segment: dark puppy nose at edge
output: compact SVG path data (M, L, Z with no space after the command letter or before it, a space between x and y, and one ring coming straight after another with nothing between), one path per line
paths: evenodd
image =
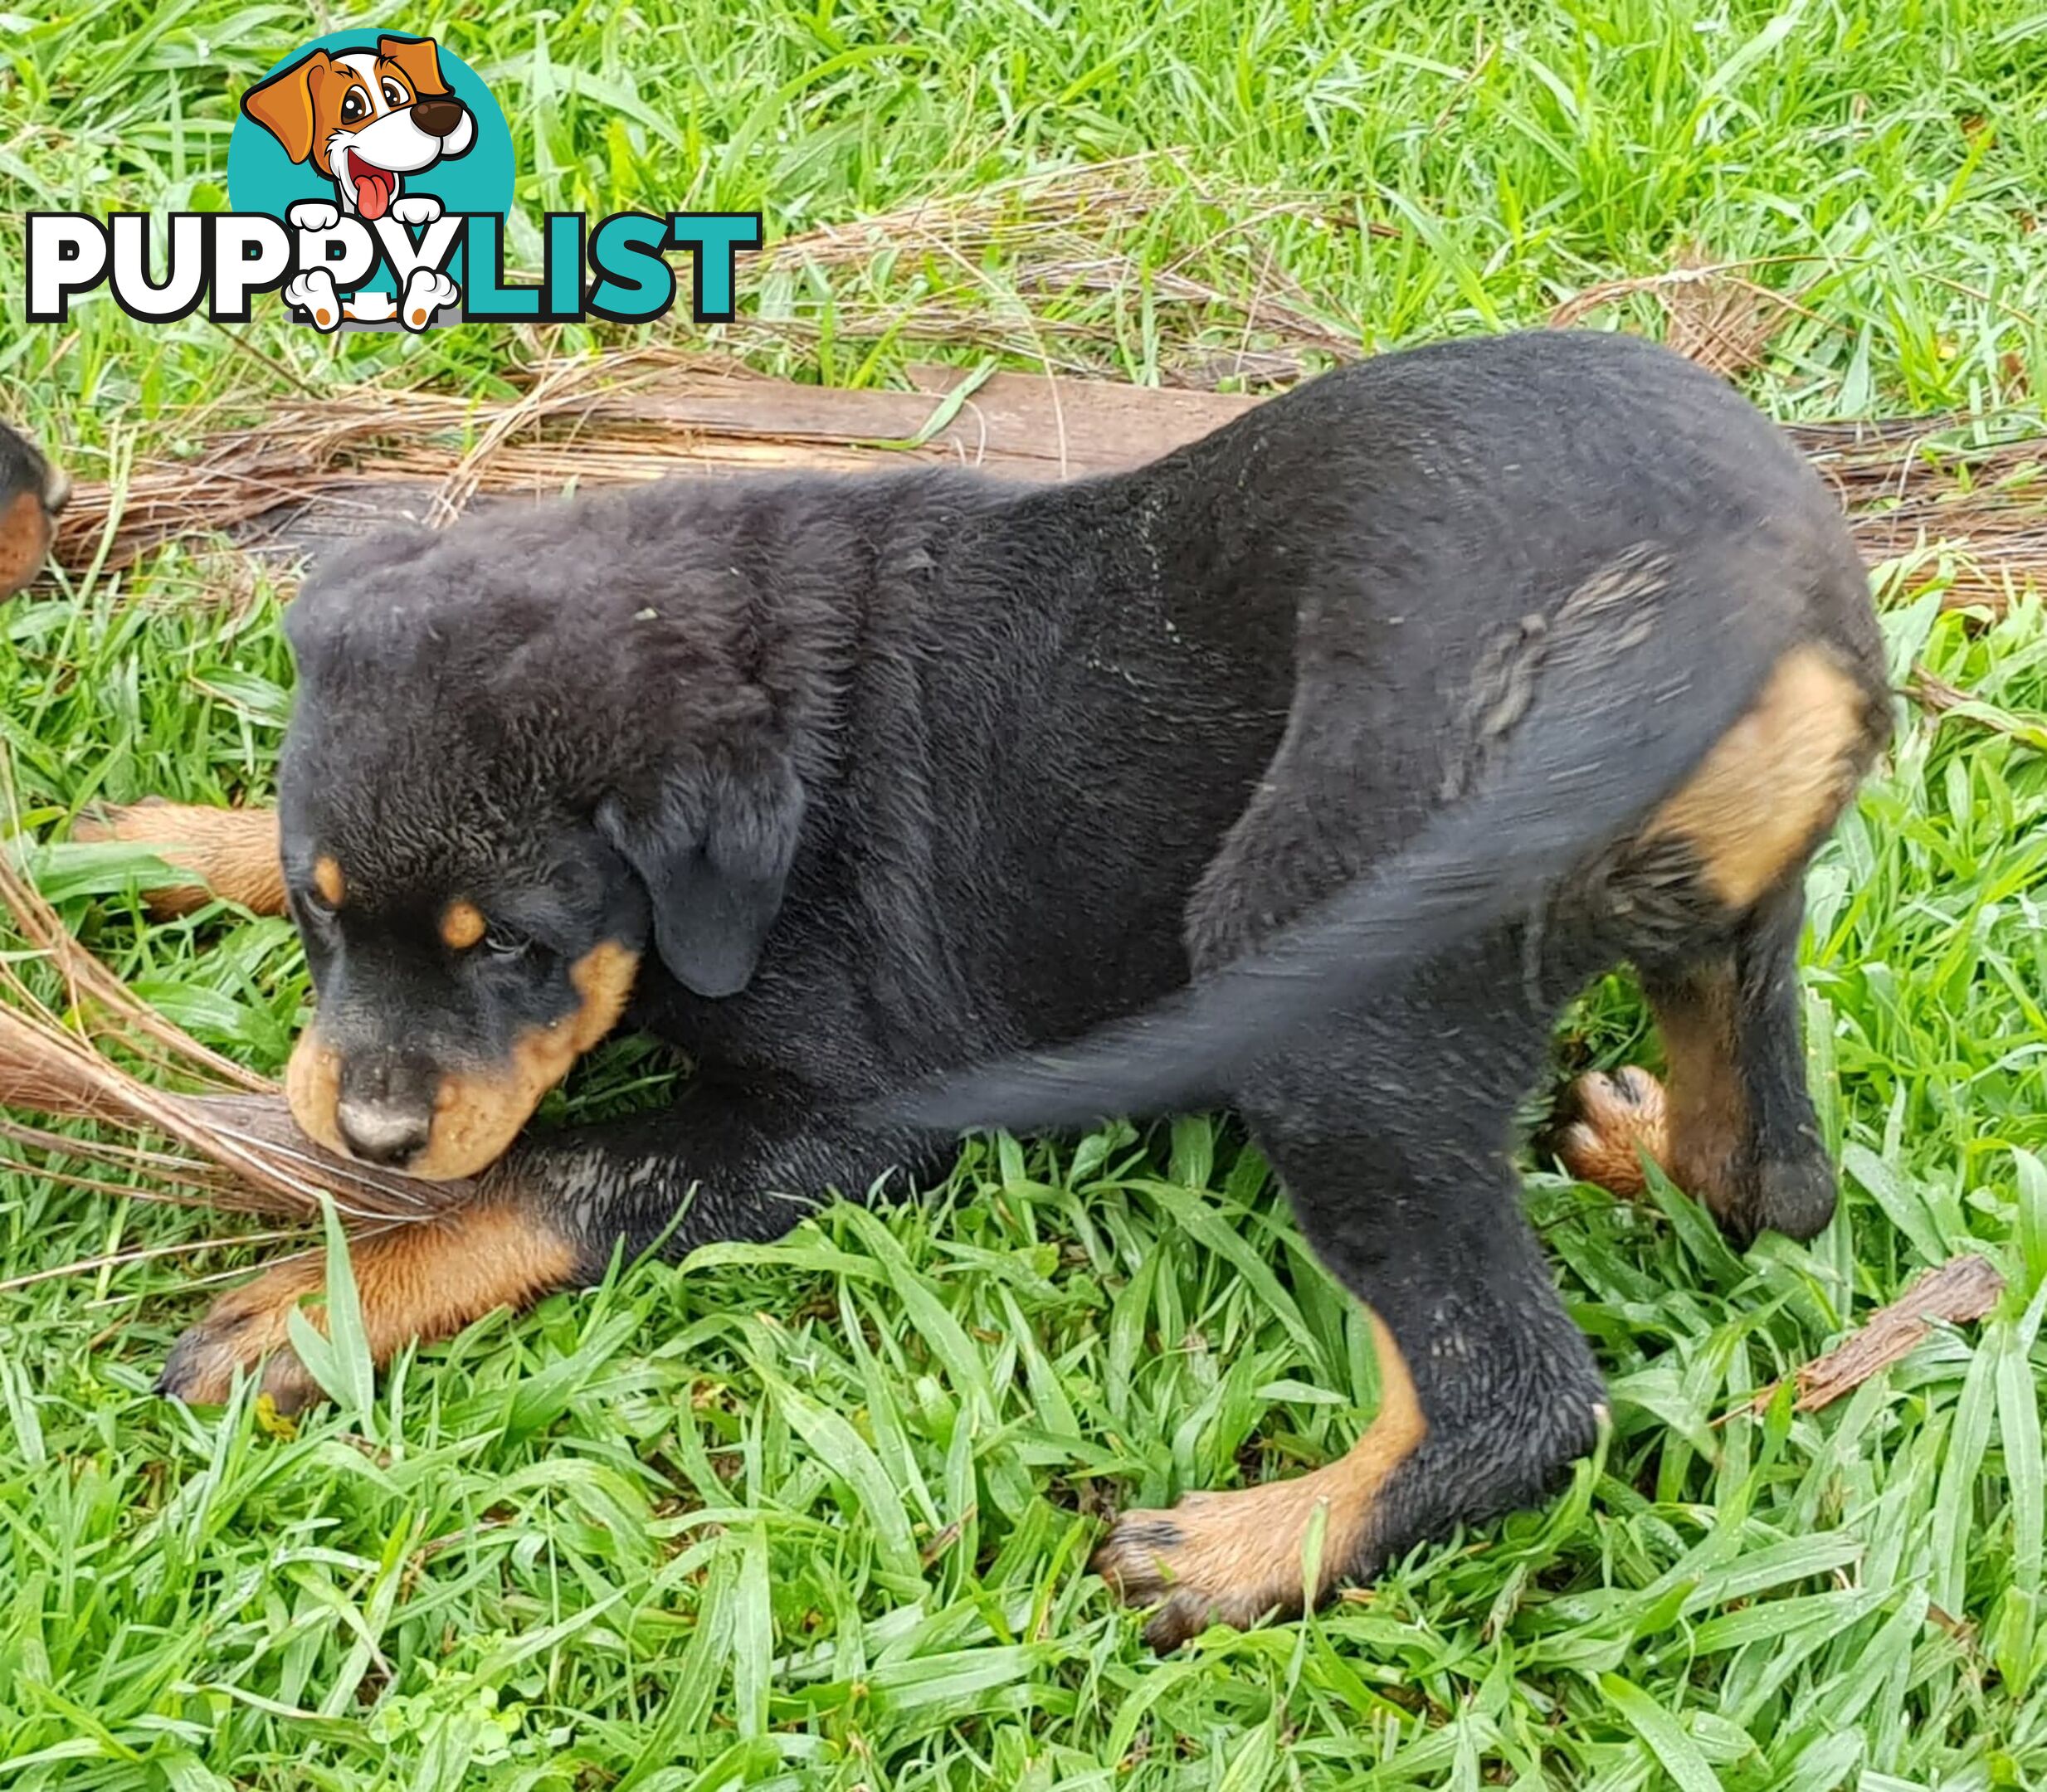
M407 1105L344 1098L336 1105L336 1129L352 1155L366 1162L390 1166L402 1166L424 1150L431 1137L431 1112Z
M466 110L461 101L451 99L432 99L417 100L412 109L414 120L420 129L431 135L445 139L459 127Z

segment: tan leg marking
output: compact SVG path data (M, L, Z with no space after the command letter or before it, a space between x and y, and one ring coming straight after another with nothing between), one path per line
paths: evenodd
M597 946L572 968L571 979L582 1001L577 1009L548 1026L530 1029L517 1040L506 1064L488 1073L457 1071L442 1076L428 1147L401 1173L429 1181L457 1180L478 1173L502 1155L547 1092L563 1078L575 1061L617 1025L637 976L638 955L614 941ZM300 1035L284 1078L287 1102L300 1128L315 1142L344 1158L350 1155L339 1133L336 1114L340 1068L339 1056L322 1040L316 1020Z
M12 596L32 582L48 557L53 530L40 492L23 489L0 510L0 600Z
M1681 994L1652 1003L1669 1069L1667 1156L1661 1158L1675 1183L1720 1215L1730 1211L1738 1200L1738 1177L1752 1128L1747 1093L1738 1060L1737 993L1732 968L1703 970Z
M439 933L444 943L453 951L466 951L482 939L487 930L485 918L475 905L465 900L458 900L450 903L442 913Z
M1643 1149L1674 1183L1721 1216L1733 1211L1740 1201L1740 1176L1751 1133L1747 1098L1738 1059L1736 991L1732 967L1701 968L1681 990L1664 992L1652 1002L1669 1070L1667 1086L1637 1066L1579 1079L1565 1098L1575 1118L1558 1137L1557 1155L1571 1174L1625 1197L1639 1195L1646 1189L1636 1150Z
M1556 1154L1572 1177L1599 1186L1629 1199L1645 1193L1646 1184L1637 1152L1645 1152L1669 1173L1666 1109L1663 1087L1648 1071L1629 1065L1613 1074L1598 1073L1577 1079L1564 1097L1565 1108L1573 1117L1556 1137Z
M398 1225L350 1239L351 1259L371 1352L380 1366L409 1342L446 1337L500 1307L520 1307L568 1281L575 1273L576 1253L569 1243L520 1209L480 1205L431 1221ZM285 1411L319 1397L318 1390L289 1346L288 1315L307 1298L324 1292L324 1259L317 1252L279 1264L219 1298L203 1319L180 1336L158 1383L160 1391L193 1404L217 1404L228 1397L236 1371L249 1374L267 1358L261 1385ZM324 1333L324 1311L309 1310L308 1317Z
M1756 704L1718 742L1690 780L1650 820L1641 839L1678 835L1696 850L1708 887L1731 908L1745 909L1753 903L1835 819L1851 796L1869 742L1868 699L1862 689L1821 649L1796 648L1780 661Z
M1347 1455L1305 1475L1241 1491L1189 1494L1171 1510L1124 1513L1095 1554L1092 1566L1131 1604L1160 1605L1145 1634L1159 1648L1172 1648L1213 1621L1247 1628L1269 1612L1297 1613L1302 1607L1309 1527L1318 1511L1326 1513L1313 1598L1318 1601L1370 1551L1375 1502L1389 1478L1419 1447L1428 1429L1409 1371L1391 1332L1375 1314L1371 1319L1382 1389L1380 1410Z
M149 801L79 816L71 835L78 841L122 841L151 846L169 864L198 878L198 884L167 886L148 893L145 903L152 916L168 919L188 914L220 897L262 915L280 915L286 911L275 811L261 808L233 809Z
M322 855L315 858L313 869L313 881L316 892L330 908L339 908L345 902L347 885L344 875L337 860L330 855Z

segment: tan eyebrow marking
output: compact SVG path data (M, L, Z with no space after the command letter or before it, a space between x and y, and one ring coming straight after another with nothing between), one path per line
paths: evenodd
M313 881L319 895L331 907L339 908L345 899L346 889L345 879L338 862L330 855L320 855L314 862Z
M456 951L466 950L478 942L488 930L485 917L475 904L463 898L450 903L442 915L440 928L441 937L446 945Z

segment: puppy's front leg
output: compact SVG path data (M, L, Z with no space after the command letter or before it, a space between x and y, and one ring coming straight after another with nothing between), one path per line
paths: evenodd
M1369 1579L1416 1544L1544 1497L1596 1439L1605 1390L1589 1346L1563 1309L1525 1218L1508 1156L1516 1103L1540 1071L1557 996L1528 994L1524 940L1505 929L1339 1015L1258 1068L1236 1103L1285 1186L1304 1234L1335 1278L1368 1307L1377 1361L1378 1410L1349 1450L1308 1473L1246 1488L1189 1494L1171 1509L1124 1512L1098 1552L1094 1566L1131 1602L1153 1609L1146 1634L1158 1647L1173 1648L1216 1621L1245 1626L1270 1613L1296 1614L1345 1580Z
M672 1111L630 1121L528 1136L481 1179L475 1201L436 1219L375 1229L352 1241L352 1260L371 1350L380 1366L409 1342L447 1337L500 1307L523 1307L553 1291L600 1279L621 1244L629 1258L658 1243L670 1259L714 1239L770 1239L787 1231L830 1189L858 1199L893 1168L920 1171L943 1161L952 1142L927 1133L876 1133L833 1108L787 1090L711 1085L693 1092ZM288 1343L289 1312L324 1290L324 1263L317 1252L286 1261L225 1296L178 1341L158 1384L160 1391L197 1405L224 1400L237 1371L256 1374L281 1410L295 1410L319 1392Z
M54 539L56 519L68 499L71 481L51 466L27 439L0 423L0 601L11 597L31 582L44 565Z
M488 1199L430 1220L381 1225L352 1239L350 1254L369 1348L380 1366L412 1340L446 1337L500 1307L520 1307L573 1279L580 1258L568 1239L534 1208L514 1199ZM317 1249L283 1261L217 1300L202 1321L186 1329L175 1344L157 1385L159 1391L193 1404L217 1404L228 1398L236 1372L261 1372L261 1385L281 1411L294 1411L317 1396L318 1388L288 1343L290 1313L308 1302L307 1316L324 1332L324 1255Z

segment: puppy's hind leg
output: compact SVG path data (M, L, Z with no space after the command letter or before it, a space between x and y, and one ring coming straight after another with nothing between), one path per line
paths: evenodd
M276 813L267 807L237 809L173 804L152 798L134 805L87 811L73 823L72 839L80 843L121 842L149 846L161 859L197 879L197 883L168 885L150 891L145 898L149 913L158 919L176 918L221 898L264 915L282 915L286 907Z
M1641 1189L1638 1147L1711 1210L1730 1240L1744 1247L1765 1229L1807 1239L1825 1227L1835 1209L1835 1182L1810 1098L1799 1027L1796 952L1803 916L1802 894L1795 878L1764 897L1739 923L1725 949L1689 958L1645 957L1640 972L1663 1040L1669 1070L1667 1088L1638 1068L1581 1079L1566 1098L1576 1117L1558 1137L1557 1153L1570 1172L1627 1195Z
M1302 1229L1328 1269L1370 1309L1380 1374L1377 1415L1348 1454L1307 1475L1238 1492L1192 1495L1171 1510L1125 1514L1097 1554L1096 1566L1133 1603L1158 1607L1146 1634L1158 1647L1171 1648L1213 1620L1245 1625L1270 1613L1294 1614L1342 1580L1369 1577L1420 1541L1545 1497L1595 1440L1604 1386L1587 1343L1564 1312L1520 1205L1508 1157L1515 1103L1539 1074L1547 1040L1548 1006L1527 998L1518 936L1505 931L1454 965L1437 965L1260 1070L1239 1103L1288 1190ZM1318 1568L1311 1583L1304 1566L1317 1515L1323 1527Z

